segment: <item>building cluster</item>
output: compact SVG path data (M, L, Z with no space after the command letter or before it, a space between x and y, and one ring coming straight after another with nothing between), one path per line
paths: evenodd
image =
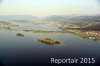
M17 26L18 25L6 24L0 23L0 29L9 29Z
M88 34L99 36L100 36L100 31L88 31L83 33Z
M0 29L5 29L10 28L10 25L4 24L0 24Z

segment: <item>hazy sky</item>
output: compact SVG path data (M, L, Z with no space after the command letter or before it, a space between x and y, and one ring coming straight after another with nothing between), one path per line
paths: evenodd
M100 12L100 6L98 2L98 0L2 0L2 2L0 6L0 15L27 15L42 16L57 15L64 15L79 14L84 14L82 15L86 14L88 15L99 14Z

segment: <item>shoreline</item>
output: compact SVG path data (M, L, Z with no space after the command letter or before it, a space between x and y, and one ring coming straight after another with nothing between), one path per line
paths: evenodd
M77 35L83 38L85 38L95 40L100 40L100 31L87 31L75 30L69 30L71 29L67 30L69 29L65 30L55 31L50 31L38 30L22 30L26 32L39 33L69 33Z

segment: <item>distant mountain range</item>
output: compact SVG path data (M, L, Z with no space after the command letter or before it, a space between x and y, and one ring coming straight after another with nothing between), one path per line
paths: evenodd
M38 17L27 15L12 15L10 16L0 16L0 21L15 22L27 22L29 20L38 20Z
M47 21L54 22L60 22L69 23L73 23L86 22L94 22L92 21L96 22L100 22L100 15L88 16L83 15L81 16L74 16L76 15L72 16L71 14L71 16L63 15L55 15L43 18L35 17L37 16L23 15L15 15L11 16L0 16L0 21L4 21L11 22L9 21L14 22L23 22L34 21L38 20L42 21L46 21L49 22Z
M92 21L96 22L100 22L100 16L95 16L97 15L93 16L52 16L45 18L46 21L50 21L59 22L72 23L87 22L92 22Z
M28 23L34 24L34 23L38 24L36 23L41 24L51 24L51 25L55 24L59 24L63 26L63 25L66 25L70 25L70 24L74 26L74 27L77 26L83 29L83 27L86 31L86 29L91 30L100 30L100 15L89 16L83 15L85 16L77 16L73 15L75 16L70 15L72 16L62 15L55 15L47 17L41 18L35 16L25 15L17 15L13 16L0 16L0 24L12 24L12 22ZM61 23L62 23L64 24L62 25ZM73 26L69 26L71 27Z
M11 23L3 21L0 21L0 24L11 24Z

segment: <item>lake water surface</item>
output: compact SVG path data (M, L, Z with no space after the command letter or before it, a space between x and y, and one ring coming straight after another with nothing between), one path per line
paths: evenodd
M50 64L51 61L49 60L52 58L82 58L80 57L85 58L83 57L90 58L94 58L96 59L96 63L98 63L100 59L100 40L96 41L91 40L79 37L79 36L68 33L53 33L49 34L37 33L25 32L21 30L26 29L36 29L53 30L58 30L57 27L53 26L48 26L40 25L42 26L36 25L38 26L34 25L26 25L20 24L22 25L15 29L18 29L16 30L0 30L0 62L5 66L26 66L43 65ZM49 38L60 41L63 44L59 45L48 45L41 43L36 40L39 38ZM16 36L16 33L21 33L25 36L23 37ZM90 66L94 65L96 64L93 64Z

